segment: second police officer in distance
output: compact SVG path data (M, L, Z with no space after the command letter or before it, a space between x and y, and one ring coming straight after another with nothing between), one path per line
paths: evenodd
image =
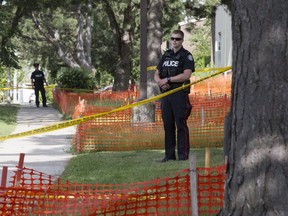
M165 156L162 162L166 162L170 160L176 160L176 139L177 141L177 151L179 160L187 160L189 157L190 144L189 137L189 130L187 124L187 120L191 113L192 107L189 100L190 86L189 87L171 94L163 98L161 102L162 118L164 126L165 138ZM180 30L176 30L171 33L172 48L166 51L163 55L157 67L157 69L154 75L154 79L159 86L162 92L168 91L189 83L191 74L195 71L195 66L193 57L191 53L182 47L184 37L184 33ZM177 133L175 132L177 127Z

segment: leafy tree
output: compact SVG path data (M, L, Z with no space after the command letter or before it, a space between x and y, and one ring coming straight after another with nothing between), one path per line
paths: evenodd
M185 4L185 9L186 14L188 17L201 18L208 18L212 16L214 16L215 10L215 9L221 2L221 0L204 0L206 1L198 0L186 0L184 4Z
M211 34L211 42L210 42L212 47L215 47L215 12L218 5L220 5L221 1L222 0L208 0L204 1L200 0L187 0L185 3L186 13L188 17L193 17L197 19L202 18L206 18L210 21L211 27ZM211 57L211 61L212 67L214 64L214 59L215 53L214 49L211 50L213 50L211 54L212 58ZM192 29L194 29L194 26L192 26ZM204 62L206 61L205 59Z
M32 20L39 32L43 39L52 44L62 61L69 67L74 68L81 67L95 74L96 70L92 64L91 57L91 10L92 6L90 1L87 1L85 4L81 1L77 2L72 2L72 4L65 4L64 7L60 7L56 10L53 8L47 8L46 10L38 11L32 11L31 14ZM71 37L72 34L75 37Z
M287 30L287 21L288 1L282 1L257 1L233 0L232 7L233 59L232 94L231 107L225 130L228 147L228 158L227 177L225 189L225 204L219 215L227 216L246 215L252 216L261 215L288 215L287 201L288 197L288 178L287 174L288 152L287 148L288 132L288 99L287 94L288 84L287 43L288 39Z
M202 26L193 28L193 32L192 36L190 40L194 47L193 54L195 60L195 64L196 68L201 68L210 67L211 59L211 32L210 19L206 19L205 24Z
M137 79L139 70L139 40L140 36L139 31L139 0L129 1L102 0L96 3L92 1L84 0L79 1L73 0L65 0L60 2L49 0L32 0L27 4L27 0L21 1L8 1L15 8L25 8L25 11L17 23L21 22L21 27L14 34L13 45L17 50L17 56L21 59L29 59L32 61L40 61L43 66L51 71L51 78L55 78L58 70L62 67L80 67L95 73L97 68L96 78L100 81L102 75L109 73L114 77L114 90L123 90L127 88L130 80ZM183 18L183 14L178 12L183 10L183 3L179 0L174 0L167 4L163 4L163 10L164 14L161 23L162 33L164 36L170 33L171 29ZM161 40L158 33L157 38L151 33L152 38L151 41ZM156 60L162 52L158 51ZM155 3L152 1L148 1L151 6ZM25 5L29 5L26 9Z
M23 17L26 11L26 8L22 5L15 5L10 3L14 1L0 1L0 17L1 21L0 26L0 64L10 67L12 66L13 67L18 68L18 59L16 55L15 54L15 48L11 42L11 38L15 33L17 31L19 22L22 17Z
M133 43L135 31L136 23L136 17L137 7L139 10L139 1L133 1L129 0L118 2L106 0L102 0L103 5L102 6L107 15L109 21L109 25L112 30L115 43L116 46L117 58L116 70L114 76L114 81L113 90L116 91L123 90L127 90L131 79L132 63Z

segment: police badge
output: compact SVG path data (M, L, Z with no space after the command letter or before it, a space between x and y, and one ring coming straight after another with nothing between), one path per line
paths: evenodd
M188 55L188 60L193 61L193 59L192 55Z

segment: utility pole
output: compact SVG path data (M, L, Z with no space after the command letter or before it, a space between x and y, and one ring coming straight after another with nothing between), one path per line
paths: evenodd
M141 16L140 23L140 69L140 99L142 100L147 98L147 0L141 0L140 5L140 12Z

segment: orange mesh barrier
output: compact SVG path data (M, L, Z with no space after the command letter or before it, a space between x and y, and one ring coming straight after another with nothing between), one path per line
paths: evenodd
M60 111L68 115L72 116L79 101L80 100L84 100L88 104L96 106L102 106L102 104L109 102L117 103L117 107L135 102L140 96L140 92L137 92L137 88L135 86L127 91L114 92L110 91L89 93L76 93L69 91L61 90L57 89L53 90L53 95L54 101L59 105ZM230 96L231 92L231 73L227 74L228 75L221 74L195 84L191 86L191 95L203 95L220 94L218 93L224 94ZM199 78L192 76L191 78L191 82L198 80Z
M176 177L158 179L147 182L143 182L127 184L81 184L73 183L27 168L23 168L19 187L0 187L0 214L5 216L12 215L114 215L191 215L190 184L189 169L182 170L174 176ZM218 212L223 204L224 182L225 177L224 170L224 166L213 168L197 169L198 175L198 183L199 214L214 214Z
M163 149L164 131L161 116L161 112L159 103L156 103L155 116L155 122L151 123L132 123L132 117L133 113L131 109L116 112L96 118L93 120L82 123L77 126L77 130L73 140L73 145L77 152L94 151L121 151L134 150L157 149ZM226 95L217 94L209 96L201 95L190 95L190 99L193 105L192 113L188 120L188 124L190 131L190 139L191 147L222 147L224 136L224 118L230 107L230 98ZM109 111L117 107L106 107L86 105L84 109L80 106L82 110L81 115L86 116Z
M197 190L198 196L198 209L201 214L210 215L214 215L219 212L219 211L222 207L224 198L224 189L226 165L221 165L223 166L218 166L211 169L212 168L197 168L197 178L198 192Z
M111 102L115 104L119 107L119 106L132 103L133 102L138 98L138 93L133 91L115 92L108 91L106 92L84 93L75 93L67 91L59 90L57 90L57 89L53 91L53 97L55 102L59 107L60 111L68 115L73 115L75 108L78 104L80 100L85 100L86 104L91 104L96 103L94 104L100 105L103 103Z
M194 94L215 94L219 93L231 95L231 80L232 74L230 73L228 74L221 74L212 78L202 81L191 86L191 93ZM197 80L199 79L194 76L192 76L191 79L192 82Z

